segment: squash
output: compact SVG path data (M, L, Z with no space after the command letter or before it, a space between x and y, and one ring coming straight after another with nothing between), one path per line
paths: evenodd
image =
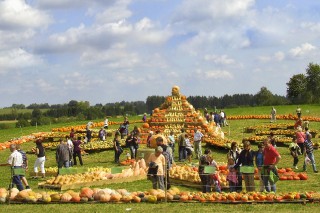
M91 198L92 197L94 192L93 191L92 189L88 187L85 187L81 189L80 193L80 197L84 197Z
M139 203L141 202L141 198L138 196L134 196L132 200L134 201L132 202Z
M61 201L64 202L70 202L72 198L72 196L68 193L66 192L62 194L60 198Z
M102 193L99 198L99 201L102 202L109 202L111 198L111 196L110 195L106 193Z

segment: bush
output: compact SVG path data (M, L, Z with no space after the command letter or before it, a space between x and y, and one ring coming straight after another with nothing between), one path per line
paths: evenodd
M7 129L12 128L12 124L8 123L0 123L0 129Z
M26 127L30 126L30 122L29 124L28 120L21 118L21 120L20 118L16 124L16 128L25 127Z

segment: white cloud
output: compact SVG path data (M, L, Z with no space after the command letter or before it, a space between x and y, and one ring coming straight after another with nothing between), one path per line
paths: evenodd
M285 54L281 51L279 51L275 53L274 56L275 60L278 61L283 61L284 57L285 59Z
M200 69L199 69L195 71L197 78L209 80L207 79L232 79L234 78L233 74L226 70L213 70L203 71Z
M264 55L260 56L257 57L259 61L260 61L264 63L270 63L274 61L280 62L284 60L285 58L285 53L282 52L282 51L278 51L276 52L272 55L268 56Z
M43 28L49 25L52 21L50 16L43 11L38 10L33 8L26 4L24 0L5 0L0 2L0 26L2 30L7 29L12 29L19 30L17 29L36 28Z
M95 13L96 18L96 22L99 24L111 23L112 22L117 22L121 20L129 18L132 14L132 13L128 8L128 7L131 2L131 0L118 0L111 6L106 8L103 12L96 14Z
M228 57L228 55L223 55L219 56L215 55L210 55L208 54L204 56L204 59L207 61L212 61L217 64L221 64L226 65L234 64L235 62L235 60L231 58Z
M307 29L311 31L312 32L316 33L320 33L320 22L304 22L300 24L302 25L300 26L304 29Z
M302 45L291 49L289 52L293 57L300 57L305 55L316 49L316 47L309 43L306 43L302 44Z
M19 49L15 49L8 51L4 52L0 52L0 73L5 73L9 71L10 70L24 69L25 68L35 67L41 64L42 62L41 58L39 58L31 54L20 48Z

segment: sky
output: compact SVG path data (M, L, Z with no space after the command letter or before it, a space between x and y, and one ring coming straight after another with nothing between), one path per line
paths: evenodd
M171 94L171 88L175 85L179 86L183 95L190 96L217 96L240 94L257 94L263 86L274 94L286 96L287 83L294 74L305 74L309 63L320 63L320 5L319 0L151 0L0 0L0 107L8 107L14 104L23 104L27 106L34 103L63 104L72 100L81 101L89 101L91 105L128 101L146 101L146 97L155 95L166 96Z

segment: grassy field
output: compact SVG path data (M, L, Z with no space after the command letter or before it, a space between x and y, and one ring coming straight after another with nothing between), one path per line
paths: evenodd
M307 212L314 212L319 209L320 204L306 204L308 205L294 204L252 205L246 204L233 205L219 204L185 203L168 203L154 204L143 203L139 204L65 204L61 205L56 204L44 205L39 204L35 205L28 204L20 205L1 205L1 210L10 212L14 211L33 212L41 212L45 210L49 212L58 211L64 211L67 207L69 212L103 212L107 211L112 212L148 212L152 211L167 212L181 212L183 207L183 212L191 212L210 211L223 212L230 211L231 206L232 212L249 211L255 212L257 211L272 212L276 211L285 212ZM310 165L308 172L309 179L306 181L278 181L277 186L277 192L306 191L320 191L320 174L313 173ZM252 133L244 133L244 128L248 126L259 125L270 123L269 120L260 120L228 120L229 126L223 128L226 137L239 142L245 137L252 135ZM85 124L86 122L69 123L64 125L58 124L59 125L31 127L20 129L14 129L0 130L0 141L5 141L20 136L42 131L51 131L51 128L74 125ZM111 167L117 166L113 161L114 155L113 151L106 151L87 155L83 157L84 167L92 167L96 166ZM271 107L253 107L241 108L225 109L226 115L265 114L269 114ZM116 189L121 188L125 188L131 191L143 191L151 188L151 182L147 180L129 183L106 185L105 187ZM278 167L291 167L293 160L289 153L287 145L282 145L277 148L281 154L282 158ZM213 152L214 159L218 162L226 162L226 156L227 150L222 148L209 147ZM0 187L7 187L10 179L10 170L6 167L0 167ZM307 114L306 109L313 116L320 116L320 106L311 105L302 105L303 115ZM294 114L296 106L276 106L278 114ZM46 167L51 167L56 166L54 151L47 151L47 156ZM7 149L6 151L0 151L0 164L5 162L10 153ZM27 176L30 185L33 190L37 191L38 180L34 180ZM35 145L31 142L23 144L22 148L27 152ZM310 129L320 130L320 123L314 122L310 122ZM35 155L28 155L29 159L29 166L31 170L35 159ZM198 189L189 187L177 186L183 190L194 191ZM320 158L320 151L316 150L314 155L317 162ZM302 167L303 161L301 156L298 166L300 172ZM278 120L277 123L295 123L292 121ZM137 120L142 119L139 117L129 117L129 120ZM257 151L257 144L252 144L253 149ZM109 120L123 120L120 118L112 118ZM116 128L119 126L111 126L111 128ZM175 153L175 159L177 159L177 153ZM126 157L122 155L123 160ZM132 124L130 128L134 128ZM194 159L193 163L197 163ZM318 141L318 138L313 139Z

